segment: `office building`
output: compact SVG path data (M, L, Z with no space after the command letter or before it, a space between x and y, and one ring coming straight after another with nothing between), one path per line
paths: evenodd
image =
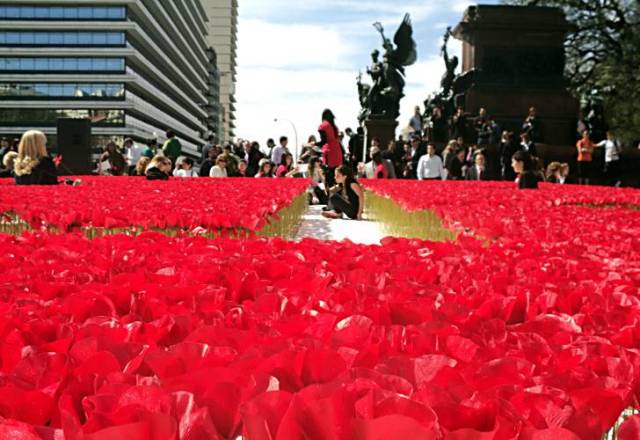
M215 65L216 55L206 37L209 29L206 12L200 0L157 1L151 0L56 1L52 0L0 1L0 136L19 136L25 129L39 128L49 135L49 141L55 149L56 120L61 117L86 117L92 120L92 142L94 147L102 145L110 138L121 142L127 136L142 142L154 136L162 143L167 128L176 131L186 153L197 155L207 136L219 129L219 110L216 86L220 76Z
M238 0L202 0L208 17L208 42L215 50L217 54L217 62L220 75L220 108L222 123L221 140L226 141L233 139L235 135L235 114L236 108L235 89L237 69L237 37L238 15Z

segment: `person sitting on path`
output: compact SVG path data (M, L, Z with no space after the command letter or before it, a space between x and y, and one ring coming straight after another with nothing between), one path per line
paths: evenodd
M335 179L338 185L329 191L334 193L329 197L328 210L321 213L324 217L332 219L340 219L344 214L351 219L356 220L362 220L365 200L365 197L363 189L354 177L352 169L346 165L342 165L335 170Z

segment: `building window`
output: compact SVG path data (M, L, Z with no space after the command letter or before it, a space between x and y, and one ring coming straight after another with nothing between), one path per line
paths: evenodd
M59 110L45 109L5 108L0 108L0 120L3 126L15 126L19 127L26 126L56 126L58 118L89 118L94 126L110 126L121 127L125 125L125 111L116 109L65 109Z
M12 100L16 99L29 100L46 100L50 99L73 100L125 100L125 87L123 83L104 83L100 84L94 83L10 83L2 82L0 85L0 100Z
M0 31L0 45L11 46L97 46L119 47L126 45L126 37L124 32L91 32L87 31L69 32L45 32L23 31Z
M76 72L80 73L95 72L110 72L125 73L125 58L59 58L11 57L0 57L0 72L4 73L35 72Z
M32 6L26 5L20 6L0 5L0 20L35 20L86 21L124 21L127 17L127 9L123 6L63 6Z

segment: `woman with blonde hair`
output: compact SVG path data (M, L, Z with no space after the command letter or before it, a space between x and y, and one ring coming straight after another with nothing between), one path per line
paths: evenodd
M17 185L54 185L58 183L56 166L53 161L48 155L46 147L47 139L43 132L35 130L31 130L24 133L18 145L18 155L14 163L14 172Z
M150 162L147 167L145 172L147 180L168 180L171 172L172 166L172 161L168 157L162 156L155 156Z
M14 177L14 167L15 161L18 156L17 152L10 151L3 156L2 163L2 168L0 168L0 178L7 178Z
M136 164L135 171L135 175L138 176L145 176L147 167L150 163L151 162L151 158L144 156L140 158Z
M546 182L551 183L563 183L564 180L562 176L562 167L561 163L557 162L553 162L548 165L546 172Z

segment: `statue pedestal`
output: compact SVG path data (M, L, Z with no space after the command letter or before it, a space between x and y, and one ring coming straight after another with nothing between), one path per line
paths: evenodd
M365 120L365 136L364 155L363 162L369 162L369 157L368 153L371 146L371 141L374 137L380 140L381 149L386 149L389 142L396 139L396 131L398 124L397 120L379 119L373 117Z

